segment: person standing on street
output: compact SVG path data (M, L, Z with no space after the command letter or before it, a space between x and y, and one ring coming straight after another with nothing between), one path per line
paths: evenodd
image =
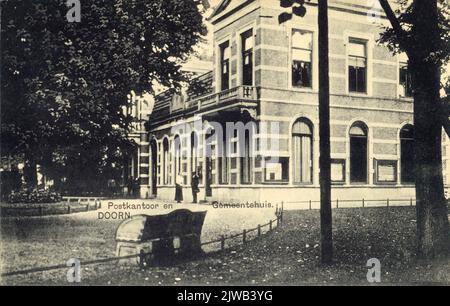
M140 181L140 177L138 177L140 176L136 177L133 183L133 197L135 198L139 198L139 189Z
M198 185L199 187L199 177L196 172L193 172L192 180L191 185L192 189L193 203L197 203L197 193L200 191Z
M179 205L183 200L183 189L182 191L183 185L183 178L181 175L177 175L176 177L175 190L175 200Z
M131 175L128 179L127 184L127 189L128 195L130 198L133 194L133 189L134 179Z

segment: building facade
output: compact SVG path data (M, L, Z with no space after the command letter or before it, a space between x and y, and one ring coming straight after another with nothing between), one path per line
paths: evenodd
M141 197L153 196L173 201L176 183L183 185L185 202L192 202L191 182L194 171L199 177L200 187L199 200L216 200L226 202L260 201L319 200L318 46L317 1L306 2L307 14L280 24L277 16L286 11L274 0L225 0L220 3L210 18L214 31L214 61L213 70L194 79L186 91L176 94L167 91L156 97L154 107L149 119L147 132L140 135L140 148L136 159L139 170ZM388 25L379 10L350 1L330 1L329 16L331 116L332 199L397 199L414 197L413 160L413 103L406 57L401 55L395 56L385 47L377 43L381 29L380 24ZM450 182L450 143L443 133L444 174L446 182Z

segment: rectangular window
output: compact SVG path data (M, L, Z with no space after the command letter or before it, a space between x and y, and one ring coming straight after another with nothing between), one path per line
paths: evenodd
M331 181L334 183L345 183L346 178L345 177L345 159L332 159L331 162Z
M313 33L299 30L293 30L292 35L292 87L301 87L312 88L312 57L313 37Z
M228 184L228 162L229 156L228 158L228 153L226 153L227 148L224 148L225 150L223 154L218 158L219 166L219 172L220 170L219 179L219 183L222 184Z
M224 156L218 158L220 175L219 176L219 183L222 184L228 184L228 158Z
M377 160L375 161L376 165L376 182L380 184L393 184L397 182L397 161L393 160Z
M413 96L412 85L412 81L411 74L408 69L408 64L403 62L400 63L399 74L399 95L402 97L411 97Z
M254 41L253 30L251 29L241 34L242 57L242 85L249 86L253 86L253 57Z
M289 158L285 157L271 158L270 157L265 159L265 182L270 183L287 183L289 180Z
M220 171L219 178L219 183L222 184L228 184L228 174L229 154L229 143L227 143L227 137L224 137L223 140L222 145L220 149L221 150L220 154L218 158L219 166L219 173Z
M348 57L349 72L348 79L349 85L349 92L363 93L367 93L367 50L366 52L367 45L365 41L361 40L354 39L350 39L349 44L348 53L349 59Z
M228 41L220 45L220 61L221 83L221 90L225 90L229 89L230 66L230 60L231 54L230 45Z

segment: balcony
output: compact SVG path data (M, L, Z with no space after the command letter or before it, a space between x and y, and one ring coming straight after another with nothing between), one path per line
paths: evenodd
M201 96L192 98L188 96L182 97L176 97L167 95L164 99L157 101L153 112L150 116L150 126L155 126L166 120L179 116L188 115L229 105L233 105L241 103L253 103L255 107L260 96L260 89L252 86L238 86L233 88L216 93L208 94Z
M225 90L218 93L211 94L189 101L184 104L184 109L191 111L199 111L213 107L226 104L230 102L237 102L241 101L246 102L256 102L259 97L259 93L256 87L248 86L240 86Z

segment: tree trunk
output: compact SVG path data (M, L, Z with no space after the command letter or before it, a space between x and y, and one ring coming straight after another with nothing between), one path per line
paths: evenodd
M321 257L322 263L327 264L332 263L333 254L332 231L331 187L330 127L330 103L329 80L329 57L328 34L328 7L327 0L321 0L318 5L319 43L319 113L320 135L320 179L321 207L320 211L321 219Z
M450 242L450 234L447 203L444 196L442 157L442 110L440 106L440 70L438 65L419 59L410 57L410 62L415 90L414 97L414 109L415 157L416 173L417 223L418 255L423 258L434 258L448 255Z

